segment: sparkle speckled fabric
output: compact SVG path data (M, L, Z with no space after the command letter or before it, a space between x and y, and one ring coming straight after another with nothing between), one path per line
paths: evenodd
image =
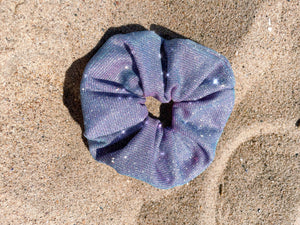
M119 34L110 38L93 57L86 66L81 84L81 97L85 129L84 135L88 139L89 149L93 157L98 161L115 168L117 172L146 182L158 188L166 189L185 184L203 172L214 158L216 146L234 104L234 77L229 63L225 57L210 49L187 39L178 39L166 40L151 31L143 31L126 34ZM173 101L172 125L168 127L163 127L158 119L154 119L148 116L148 111L144 102L149 95L164 103Z

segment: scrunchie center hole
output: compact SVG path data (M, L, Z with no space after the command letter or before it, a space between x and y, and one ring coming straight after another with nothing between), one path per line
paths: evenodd
M171 101L168 103L162 103L158 100L152 97L146 97L146 101L145 104L148 110L149 114L149 116L155 119L159 119L161 122L163 127L171 127L172 123L172 115L173 101Z

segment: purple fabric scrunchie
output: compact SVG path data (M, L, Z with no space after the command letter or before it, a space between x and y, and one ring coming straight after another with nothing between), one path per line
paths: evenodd
M185 184L203 172L213 160L217 143L234 105L234 76L229 63L226 58L213 50L187 39L178 39L166 40L152 31L143 31L126 34L119 34L112 37L102 46L86 66L81 83L81 98L85 130L84 134L88 141L90 152L95 159L112 167L119 173L144 181L158 188L166 189ZM172 110L172 125L168 127L163 127L158 119L149 117L145 101L147 96L151 96L163 103L174 102Z

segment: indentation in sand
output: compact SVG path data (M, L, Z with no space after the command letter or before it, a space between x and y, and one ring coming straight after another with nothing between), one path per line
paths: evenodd
M272 134L267 135L261 135L253 137L239 146L232 157L230 158L218 184L220 190L217 199L216 210L216 220L217 224L223 224L225 220L227 224L258 224L262 223L271 224L275 221L279 224L294 224L297 210L296 206L300 203L300 197L297 190L300 184L300 173L299 156L296 155L300 141L291 138L286 135ZM294 196L291 200L289 196Z

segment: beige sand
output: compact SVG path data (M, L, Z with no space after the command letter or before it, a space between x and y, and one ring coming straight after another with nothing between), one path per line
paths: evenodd
M224 1L213 0L197 1L112 1L108 0L95 3L85 0L76 1L0 0L0 166L0 224L210 224L300 224L300 158L299 154L300 138L300 52L299 47L300 37L299 0L281 0L264 2L260 0ZM168 31L164 27L216 50L228 57L232 65L236 78L236 105L218 145L215 160L207 170L189 184L169 190L160 190L140 181L120 175L111 168L93 160L82 138L82 119L79 104L78 87L82 70L93 52L89 53L96 45L115 33L151 29L163 35ZM154 114L158 113L157 103L151 109ZM134 25L118 28L129 23Z

